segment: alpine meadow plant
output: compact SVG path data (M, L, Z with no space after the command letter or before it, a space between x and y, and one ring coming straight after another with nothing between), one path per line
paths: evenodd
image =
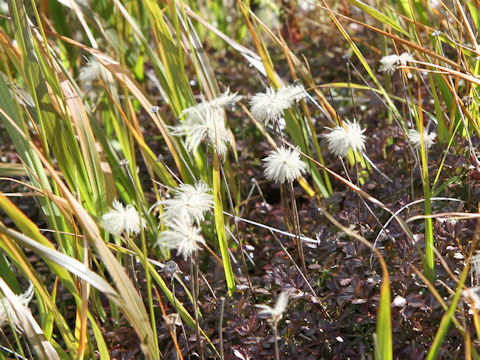
M132 235L136 235L140 233L142 229L146 227L145 219L142 218L134 206L128 204L125 208L118 200L114 200L112 204L113 209L102 216L103 225L105 230L110 233L119 236L124 232L129 236Z
M259 311L259 316L267 317L269 322L271 325L273 330L275 349L275 359L278 360L280 359L278 345L278 323L281 319L287 308L288 304L289 296L287 292L282 292L278 297L274 307L262 304L257 305L255 306L263 310Z
M183 123L174 127L172 134L178 136L186 136L186 146L189 151L195 151L202 141L206 141L211 145L216 148L218 154L223 155L226 153L228 144L231 142L231 136L225 124L225 106L232 105L239 101L242 97L235 93L230 94L228 89L225 93L211 101L207 101L203 97L200 103L192 107L183 110L180 117L184 119Z
M422 138L420 132L415 129L410 129L408 132L408 137L409 139L412 143L413 147L418 149L421 148ZM425 148L425 149L429 149L432 147L437 136L437 134L433 131L429 133L426 128L423 131L423 140Z
M262 317L266 317L270 323L278 323L282 318L286 310L288 305L289 295L287 292L282 292L278 297L274 307L268 306L269 305L259 304L255 306L261 309L258 315Z
M153 360L170 359L286 358L303 353L315 358L336 359L346 355L379 360L417 357L433 360L442 356L479 359L477 339L480 333L480 270L478 209L480 69L478 38L480 15L476 1L288 1L124 1L38 1L12 0L0 2L2 40L0 78L0 293L0 358L64 360L99 358L105 360L124 354ZM33 284L22 294L19 277ZM152 206L162 214L157 217L144 210ZM285 316L289 327L278 332Z
M178 254L183 256L184 260L191 258L192 254L200 249L202 244L205 244L205 240L201 234L201 229L197 226L193 224L191 219L183 217L178 217L166 221L165 224L169 229L160 233L158 240L158 245L165 246L169 248L176 249Z
M213 209L214 201L210 190L205 182L201 180L192 185L188 184L182 184L174 190L174 197L170 199L166 199L159 202L164 206L165 210L163 215L166 220L171 220L175 218L184 218L188 221L199 224L204 221L205 213Z
M298 102L306 96L305 89L300 85L291 85L280 88L276 91L270 87L266 89L266 93L258 93L254 95L250 101L251 109L251 113L254 118L263 123L276 122L282 117L285 110L291 107L294 102Z
M347 120L343 122L343 126L336 126L335 128L331 129L329 133L322 135L327 141L329 151L336 156L344 157L347 156L349 150L351 149L355 152L359 152L361 153L365 151L365 145L366 137L363 133L365 132L356 121L352 122Z
M301 160L299 150L298 148L292 149L281 146L278 149L271 151L269 155L263 159L265 169L264 171L266 179L279 183L291 182L299 178L306 170L306 164Z

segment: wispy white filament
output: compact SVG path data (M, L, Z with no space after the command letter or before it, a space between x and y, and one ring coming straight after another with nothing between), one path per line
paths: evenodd
M273 308L267 305L261 304L255 306L262 309L259 313L260 316L264 316L269 318L269 321L273 323L277 323L282 317L288 305L289 296L287 292L282 292L278 297L275 305Z
M225 93L209 102L204 99L198 104L182 111L180 117L184 118L184 122L174 128L173 135L182 136L187 135L186 142L188 151L195 151L202 141L207 141L216 148L217 152L221 155L225 154L227 150L227 144L231 141L230 134L225 125L224 107L235 103L242 98L235 93L230 95L228 88Z
M263 159L265 168L264 172L267 179L276 182L284 183L293 181L300 177L306 170L306 164L301 159L297 147L296 151L282 146L270 153L267 157Z
M267 123L271 121L278 121L283 114L283 111L291 107L293 103L299 101L307 95L302 85L290 85L285 87L281 88L276 91L271 88L267 88L265 93L258 93L254 95L250 101L251 109L251 113L254 118L262 122Z
M0 299L0 328L1 328L10 321L11 321L18 333L23 331L19 320L10 302L5 296ZM14 295L16 301L23 306L27 307L33 297L34 291L35 290L32 283L25 293L18 295Z
M112 205L114 209L110 211L102 216L103 224L105 230L115 235L121 235L123 231L128 235L140 233L141 229L146 227L145 220L141 217L137 211L132 205L127 205L125 208L118 200L114 200Z
M421 144L422 138L419 131L418 131L414 129L410 129L408 133L408 136L412 144L415 148L421 148ZM423 134L423 139L425 148L428 149L433 145L437 135L434 131L429 133L426 129L424 129Z
M362 134L365 132L356 121L352 122L346 120L344 123L345 127L339 126L333 128L328 134L322 135L327 141L329 151L336 156L346 157L350 148L354 151L361 152L365 151L365 144L366 136Z
M160 202L165 208L164 216L166 220L171 220L174 218L179 217L184 218L192 222L196 222L197 224L204 220L205 213L213 208L214 203L213 200L213 196L209 193L210 190L205 182L200 181L194 184L196 185L184 184L180 185L175 191L175 196L171 199L167 199Z
M176 218L165 222L165 225L169 227L169 230L166 230L160 233L158 240L158 244L161 246L165 246L171 248L176 249L178 254L182 255L185 259L190 258L194 251L201 249L201 245L206 243L204 239L200 232L201 232L200 228L192 224L189 219L181 218Z

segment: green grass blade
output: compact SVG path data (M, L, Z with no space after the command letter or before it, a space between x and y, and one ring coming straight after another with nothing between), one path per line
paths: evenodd
M235 283L233 271L231 265L225 229L223 210L222 194L221 189L221 184L220 163L218 158L218 154L214 150L213 180L214 210L215 216L215 221L218 243L220 248L227 286L230 295L232 296L235 291Z
M440 351L443 342L446 336L451 323L455 312L457 308L457 305L461 295L461 292L469 272L469 266L465 266L462 272L462 274L450 306L447 312L443 316L434 339L434 341L427 355L426 360L431 360L436 359Z

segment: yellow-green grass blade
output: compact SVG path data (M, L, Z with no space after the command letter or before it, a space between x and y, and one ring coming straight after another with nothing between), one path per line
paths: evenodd
M73 258L41 244L25 235L17 231L8 228L0 222L0 232L14 241L23 247L29 248L43 258L58 265L64 269L74 274L78 277L88 282L88 283L116 301L118 301L118 293L101 277L96 273L87 268L84 264Z
M8 2L15 25L15 38L20 45L20 49L23 56L21 60L25 74L24 79L35 103L35 115L38 121L44 147L47 154L52 150L61 169L71 188L78 190L82 199L89 199L93 197L91 189L84 187L88 182L85 165L82 159L81 152L77 145L74 131L71 124L63 115L58 107L59 103L54 103L48 91L59 90L51 69L47 70L48 66L35 36L33 36L27 23L28 17L21 0ZM95 213L95 208L90 207L90 202L85 202L91 211Z
M233 271L231 265L225 229L223 210L220 167L221 165L216 151L214 151L213 158L213 184L214 205L215 221L215 225L218 242L220 248L227 286L230 296L232 296L235 291L235 281Z
M395 20L389 17L383 13L363 2L358 0L348 0L349 2L377 20L381 23L389 26L393 29L399 32L408 37L409 35Z
M443 316L439 326L432 345L427 355L426 360L432 360L437 358L443 342L446 336L451 323L455 312L457 308L457 305L461 295L462 289L465 283L466 279L468 275L469 266L467 265L463 270L459 281L451 304L447 312Z
M142 350L152 359L159 359L160 354L158 348L154 346L153 332L149 322L145 307L137 291L121 266L105 244L101 236L97 225L86 211L73 195L38 149L32 144L32 148L40 159L63 195L61 201L51 193L45 194L53 201L57 204L67 208L69 212L73 213L90 244L95 248L100 259L112 278L119 296L118 306L121 308L125 316L137 333L142 344Z
M378 357L378 360L391 360L393 357L392 338L391 317L390 285L388 272L383 271L382 277L382 281L380 289L380 295L379 308L377 316L376 334L377 348L375 353Z
M22 251L21 248L4 235L0 234L0 247L12 260L30 282L34 285L38 295L38 303L45 334L50 341L53 341L52 335L54 322L57 326L58 331L61 335L64 342L64 345L73 357L76 353L76 347L74 337L69 328L68 324L45 288L43 283L39 278L37 273L30 262ZM57 265L47 262L47 264L55 274L59 273L58 268L65 272L69 276L68 272ZM74 288L73 291L70 291L76 300L78 299L78 294ZM64 282L67 288L73 284L73 280L69 282ZM61 351L58 346L56 351Z
M27 242L19 242L18 233L14 232L10 238L23 247L40 248L44 253L49 255L44 257L48 266L57 276L67 289L74 297L78 302L80 298L74 281L66 270L66 267L55 261L55 253L67 260L67 266L70 261L78 263L78 261L63 254L58 253L45 237L41 234L35 224L29 219L14 205L4 195L0 193L0 207L6 212L8 216L22 232L21 236L27 238ZM72 351L71 345L73 340L67 326L65 321L55 306L50 300L48 293L44 291L40 280L36 278L35 272L27 258L19 253L19 248L13 247L5 239L2 244L2 247L17 264L32 282L40 293L48 308L47 312L49 317L56 322L63 335L68 348ZM101 332L97 331L95 336L99 349L104 341ZM98 279L98 275L93 273L93 278L98 280L100 285L102 284L107 285L106 290L110 292L109 285L102 279ZM92 328L98 327L91 318ZM46 331L47 336L51 338L51 332ZM84 271L81 266L78 271ZM49 324L53 325L53 321ZM86 272L91 274L91 271ZM53 255L53 258L49 258Z

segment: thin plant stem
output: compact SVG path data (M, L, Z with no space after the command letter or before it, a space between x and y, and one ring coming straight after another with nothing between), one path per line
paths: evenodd
M332 320L331 319L330 317L323 306L321 300L316 294L314 290L301 270L288 251L277 236L275 234L271 229L270 231L271 233L274 238L279 244L296 269L297 270L311 292L313 296L316 300L321 306L323 311L328 319Z
M240 251L242 264L245 270L245 276L247 280L247 283L251 293L255 300L256 300L251 281L250 277L248 273L248 269L244 253L243 237L239 236L238 227L238 222L235 216L234 218L235 228L236 237L240 244ZM235 209L233 203L232 197L228 186L226 186L226 192L229 203L230 208L232 213L235 214ZM220 172L222 177L226 184L228 184L224 171L223 167L220 167Z
M298 252L305 276L308 277L305 260L302 241L300 239L300 226L297 208L294 194L293 183L291 180L289 183L289 189L291 198L291 202L290 207L293 223L294 229L294 234L296 235L295 240Z
M204 359L203 349L202 347L199 329L198 318L198 303L197 299L198 291L197 293L198 287L198 270L197 251L194 251L191 261L190 265L191 275L192 288L192 292L194 307L195 329L196 342L198 351L202 360Z
M223 337L223 322L224 314L225 298L223 297L221 297L220 311L219 330L219 348L220 356L221 360L225 359L224 358L224 354Z
M280 359L279 354L278 344L277 339L278 338L277 323L275 320L272 324L273 333L274 339L275 355L275 359L278 360Z
M176 312L177 313L178 313L177 304L176 305L175 286L175 278L172 274L171 278L171 282L173 301L173 305ZM187 346L188 348L188 342L186 332L182 319L180 318L181 325L183 334L184 335L185 343Z
M150 321L154 335L155 346L158 348L158 340L155 317L155 310L153 305L152 288L150 272L145 271L145 279L147 287L148 305L149 303ZM152 223L147 210L142 201L140 201L139 190L136 185L136 183L128 165L128 161L126 162L124 161L121 163L125 168L128 176L132 184L135 189L137 203L142 207L143 213L147 215L146 217L151 229L155 228ZM142 248L141 253L141 258L142 264L145 270L146 270L148 265L148 249L144 231L142 228L141 233L141 244ZM138 283L136 276L133 261L133 257L131 260L132 271L134 276L134 280Z

